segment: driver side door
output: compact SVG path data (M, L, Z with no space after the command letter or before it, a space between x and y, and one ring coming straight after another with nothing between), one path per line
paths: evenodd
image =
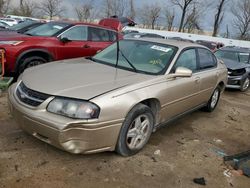
M91 52L91 50L88 46L88 27L84 25L77 25L70 28L58 36L59 43L60 43L58 48L57 49L57 55L59 60L62 59L68 59L73 58L90 56ZM63 38L65 38L69 40L70 41L64 42L62 40Z

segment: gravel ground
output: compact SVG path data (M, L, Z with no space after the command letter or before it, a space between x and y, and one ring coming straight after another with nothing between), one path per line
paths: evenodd
M51 188L58 187L62 188L69 187L91 187L95 188L100 187L104 188L117 187L154 188L158 187L181 188L197 188L202 186L193 183L193 178L205 177L206 183L206 187L217 188L233 187L240 188L250 188L250 179L244 176L233 174L231 170L226 177L225 173L229 167L224 164L222 158L216 151L222 151L229 154L245 151L250 149L250 91L243 93L236 91L227 91L223 94L217 109L212 113L208 113L200 111L195 112L171 124L160 129L153 134L148 144L141 152L134 156L125 158L120 156L113 152L109 152L89 155L75 155L59 150L36 139L20 130L17 125L11 117L8 110L6 93L2 93L0 97L0 187L9 187L14 188L27 187Z

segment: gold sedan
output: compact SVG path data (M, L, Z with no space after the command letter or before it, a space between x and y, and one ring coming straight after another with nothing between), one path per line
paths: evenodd
M210 112L214 110L219 100L220 94L224 89L227 82L227 70L223 62L217 60L213 53L206 48L196 44L158 39L133 39L129 40L122 40L103 50L92 58L85 59L81 58L56 62L29 68L19 77L18 81L9 88L9 102L11 111L15 119L22 129L39 139L47 143L72 153L92 153L104 151L115 151L124 156L133 155L142 149L148 141L152 132L160 126L194 110L202 108Z

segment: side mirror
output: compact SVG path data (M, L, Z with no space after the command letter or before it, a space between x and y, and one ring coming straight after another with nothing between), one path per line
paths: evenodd
M184 67L177 67L175 73L174 72L173 77L191 77L192 75L192 70L189 69Z
M63 43L67 43L72 41L66 37L60 37L59 40Z

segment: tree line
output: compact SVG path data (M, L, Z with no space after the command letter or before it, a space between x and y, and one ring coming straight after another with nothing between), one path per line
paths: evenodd
M161 25L165 25L165 29L172 31L187 32L191 33L195 31L202 32L204 29L203 23L205 22L211 25L212 31L212 36L217 36L221 30L222 23L226 16L226 12L231 12L232 20L230 24L235 30L237 32L235 36L239 39L246 40L250 40L250 0L218 0L214 1L198 0L167 0L160 4L154 2L152 3L148 3L140 4L140 7L136 8L135 4L135 0L103 0L101 5L99 5L97 9L93 4L95 0L86 0L76 5L72 5L76 16L79 21L90 22L96 19L106 17L115 16L125 16L137 21L142 27L154 29ZM51 19L62 16L68 10L63 5L63 0L44 0L40 3L30 0L20 0L19 5L15 7L11 6L11 0L0 0L0 16L6 14L13 14L23 16L49 17ZM230 32L227 26L227 31L225 37L229 37ZM210 15L205 14L210 11Z

